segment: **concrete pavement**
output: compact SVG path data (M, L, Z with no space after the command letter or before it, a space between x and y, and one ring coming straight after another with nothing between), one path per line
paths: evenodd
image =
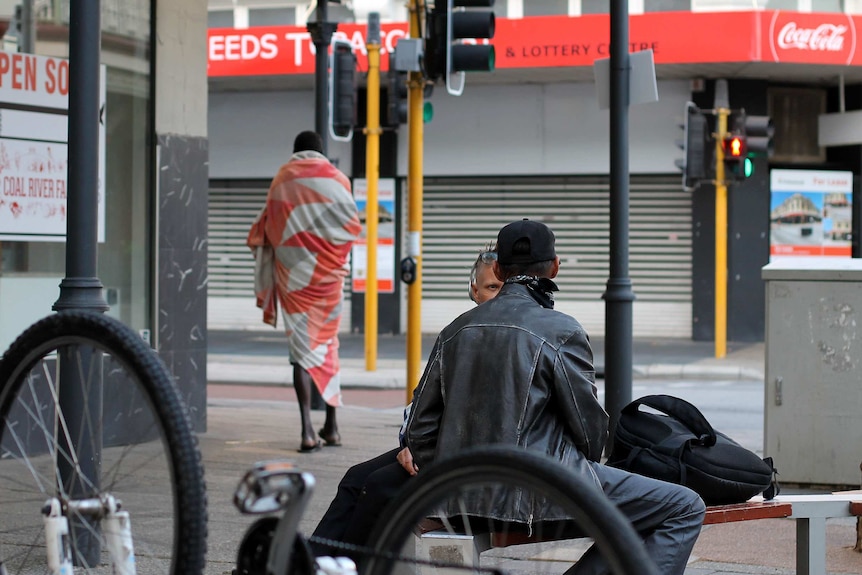
M406 397L404 386L403 336L380 336L377 372L365 373L361 335L342 337L342 357L345 406L337 412L344 445L310 454L297 454L299 432L298 409L292 387L287 385L290 370L285 360L276 353L283 343L281 334L255 332L240 334L213 332L210 342L207 430L199 435L206 471L210 509L209 547L207 575L229 574L234 564L236 551L246 528L255 518L240 515L231 504L233 492L243 473L256 461L270 459L290 459L317 478L315 494L302 522L302 531L310 533L328 505L346 468L394 447ZM785 520L763 520L705 527L685 575L794 574L795 523ZM712 343L666 340L634 341L634 363L638 374L668 378L696 377L700 379L763 379L763 344L729 345L728 357L718 361L712 357ZM862 573L862 555L852 551L856 531L851 521L830 520L827 534L829 573ZM597 365L604 365L602 340L593 339ZM316 428L323 424L323 412L312 412ZM428 353L434 338L423 338L423 352Z
M633 370L635 377L690 378L699 379L748 379L762 381L764 376L764 343L727 343L727 357L720 359L714 358L714 343L669 338L653 339L638 338L633 341ZM283 385L292 383L292 370L287 359L284 336L274 330L262 331L214 331L209 334L208 378L211 383L250 383L268 385ZM380 334L377 339L376 371L366 371L364 334L340 334L341 379L343 388L393 388L404 389L406 382L406 335ZM597 372L602 372L605 364L603 337L591 338ZM433 346L434 336L424 335L422 339L422 364Z

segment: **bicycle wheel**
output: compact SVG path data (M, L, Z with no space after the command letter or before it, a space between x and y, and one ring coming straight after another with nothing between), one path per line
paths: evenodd
M52 550L72 559L76 573L127 573L136 566L139 573L201 574L206 547L206 497L201 457L188 415L170 373L157 354L123 323L101 314L85 311L64 311L45 318L29 328L12 344L0 362L0 564L10 574L52 573L47 556ZM117 553L116 508L128 514L134 557ZM66 516L68 531L59 547L55 544L62 530L53 519L45 520L53 504L55 514Z
M459 563L463 558L454 539L451 547L424 548L414 537L418 526L433 516L437 534L471 535L487 537L499 544L517 545L482 553L481 563L468 566L500 570L505 573L561 573L570 567L590 543L582 539L574 543L572 538L591 538L616 575L657 575L657 569L645 550L641 539L626 518L592 486L555 460L517 448L494 446L476 449L444 460L419 475L387 508L369 540L369 555L364 562L363 575L388 575L394 571L402 571L398 563L409 564L411 555L437 565L436 574L447 563ZM517 499L530 509L527 514L532 520L527 524L489 519L499 501Z

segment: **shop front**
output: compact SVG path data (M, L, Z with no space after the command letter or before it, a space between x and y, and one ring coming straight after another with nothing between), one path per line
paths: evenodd
M776 126L774 157L755 159L755 174L730 188L728 339L746 341L763 339L764 300L759 270L769 259L769 168L829 167L859 172L858 145L838 149L819 146L816 134L819 114L838 111L839 86L843 86L847 110L859 106L858 84L862 78L862 54L856 51L856 16L775 11L709 13L666 12L630 16L631 51L653 50L660 101L630 107L630 272L635 293L634 334L641 336L711 339L714 302L714 186L684 192L675 162L680 157L681 117L689 100L706 110L713 108L714 79L728 79L731 108L744 108L751 114L769 114ZM509 220L520 217L540 218L557 230L564 263L558 307L577 316L592 333L604 331L604 290L608 275L609 113L599 108L593 76L594 60L607 57L609 26L607 15L498 18L494 40L498 68L491 74L469 74L463 96L454 98L438 88L430 98L435 117L424 126L423 263L422 331L434 332L470 305L463 287L476 252ZM223 199L239 184L257 195L251 204L262 202L269 179L288 156L292 135L313 125L313 47L304 28L286 26L209 30L211 188ZM228 202L210 205L210 325L250 328L259 324L253 308L250 255L237 245L254 209L231 211ZM341 24L338 33L353 44L360 73L366 70L363 24ZM348 174L365 162L350 146L333 142L329 153ZM406 130L399 130L395 154L396 178L403 183L407 170ZM388 67L389 43L405 35L406 22L383 25L383 69ZM395 258L403 258L404 237L397 237Z
M131 327L162 356L178 382L197 426L205 425L206 369L206 192L207 185L206 88L203 30L207 6L203 0L127 0L102 2L100 139L99 158L97 219L98 223L97 273L110 314ZM32 52L20 51L14 25L6 28L0 60L0 349L5 350L18 334L37 320L52 313L66 269L67 199L77 192L66 185L68 151L69 55L70 2L38 3L32 46ZM0 20L14 21L14 14L0 14Z

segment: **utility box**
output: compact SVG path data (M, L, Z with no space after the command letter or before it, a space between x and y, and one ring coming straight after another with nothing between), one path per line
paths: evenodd
M764 453L773 458L782 482L809 485L859 486L862 457L862 299L862 259L812 259L770 263L761 270L766 287L766 370L764 420Z

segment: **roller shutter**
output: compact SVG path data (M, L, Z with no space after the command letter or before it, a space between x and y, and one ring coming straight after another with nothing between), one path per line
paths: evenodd
M247 235L255 218L265 203L269 181L238 183L212 183L209 192L208 215L209 231L208 269L209 275L208 289L210 297L241 297L248 298L253 295L253 281L254 261L246 242Z
M568 177L552 178L531 177L527 178L444 178L426 179L423 195L423 300L441 300L465 297L465 274L482 245L494 240L501 225L523 217L544 221L555 231L561 263L559 303L580 301L600 302L609 274L610 183L607 177ZM655 324L635 332L663 335L690 336L691 306L691 194L681 189L679 176L632 176L630 184L629 273L637 299L635 307L653 312L636 314L635 320Z
M523 178L426 178L423 193L423 303L423 331L437 331L469 303L466 299L466 275L480 247L494 240L501 224L524 216L547 222L555 231L562 266L558 281L561 288L558 307L569 312L566 303L588 302L594 307L577 309L576 316L587 326L594 314L591 332L602 328L603 295L609 272L609 182L607 177L527 177ZM629 273L637 299L635 303L635 335L691 337L691 194L681 190L678 176L632 176L630 184ZM252 182L212 182L209 203L209 288L211 321L223 327L259 320L253 306L230 311L232 298L248 300L253 292L253 259L244 242L250 225L264 203L268 181Z

